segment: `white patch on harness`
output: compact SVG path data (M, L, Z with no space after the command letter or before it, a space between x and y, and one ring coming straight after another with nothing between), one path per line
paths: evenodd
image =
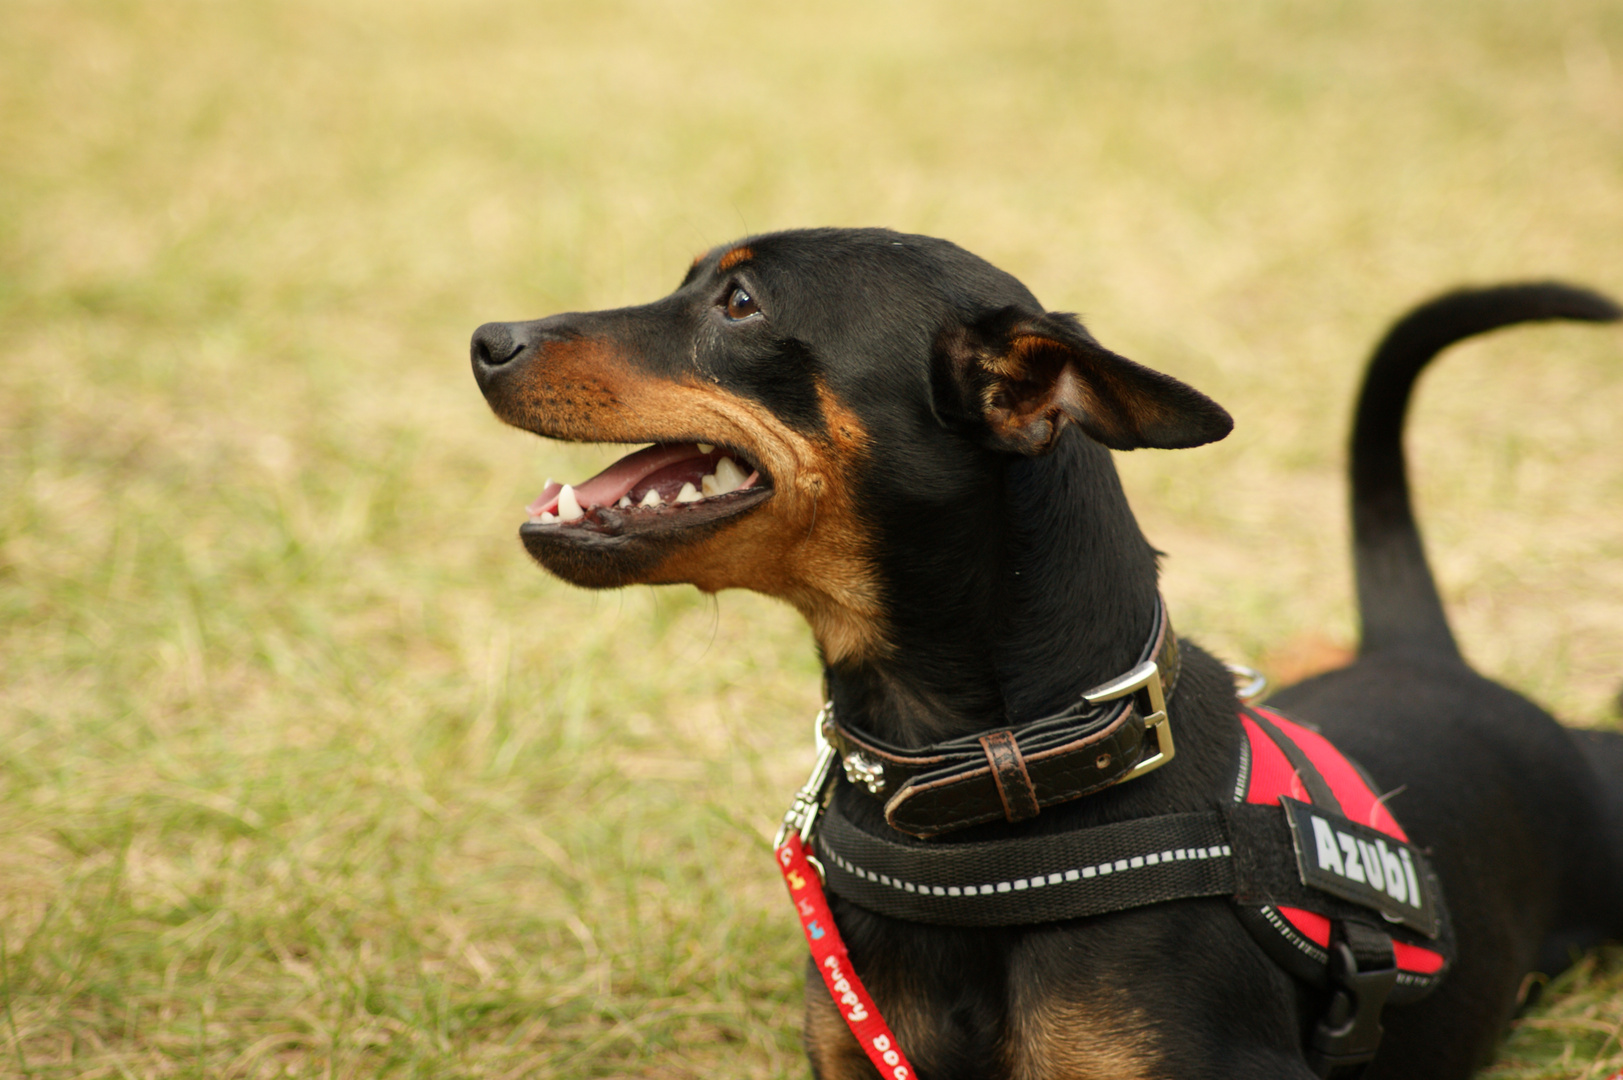
M1434 938L1439 930L1435 902L1418 867L1424 867L1424 857L1410 845L1370 827L1288 797L1279 796L1291 830L1301 881L1307 885L1380 912L1388 921L1401 923Z

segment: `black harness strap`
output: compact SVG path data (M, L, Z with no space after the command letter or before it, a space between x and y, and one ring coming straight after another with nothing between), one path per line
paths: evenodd
M1222 814L1216 811L1175 814L1130 820L1067 833L989 843L922 844L897 842L876 837L853 826L834 803L824 815L817 841L830 892L891 917L939 925L984 926L1041 923L1124 910L1175 899L1231 895L1237 890L1233 854Z
M1208 896L1232 897L1240 905L1282 904L1318 910L1333 919L1368 917L1369 909L1313 888L1301 880L1289 828L1280 807L1243 804L1226 809L1138 818L1056 834L983 843L924 842L870 834L850 822L835 799L821 817L815 840L830 892L883 915L922 923L962 926L1027 925L1108 913L1172 900ZM1413 941L1429 940L1421 934L1397 927ZM1431 869L1422 863L1421 872L1430 879Z

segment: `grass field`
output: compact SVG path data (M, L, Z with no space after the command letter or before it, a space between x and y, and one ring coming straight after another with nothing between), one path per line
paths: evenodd
M1051 307L1082 312L1105 344L1198 385L1235 413L1237 432L1217 447L1120 459L1141 520L1168 557L1166 589L1180 628L1227 655L1289 678L1352 645L1340 446L1361 355L1404 305L1457 282L1560 276L1623 294L1623 8L1602 0L969 4L952 0L764 6L649 2L9 0L0 6L0 1040L0 1075L24 1077L804 1077L798 1042L801 944L769 859L768 836L807 764L819 667L793 613L755 596L672 591L572 592L530 566L513 534L546 476L583 477L609 452L541 445L492 419L467 372L466 338L479 322L648 300L673 288L693 253L751 231L810 224L874 224L948 236L1018 275ZM1426 380L1412 431L1421 512L1446 597L1469 656L1578 725L1616 725L1623 643L1623 336L1615 328L1522 329L1462 348ZM1623 952L1601 952L1556 980L1487 1076L1600 1079L1623 1067Z

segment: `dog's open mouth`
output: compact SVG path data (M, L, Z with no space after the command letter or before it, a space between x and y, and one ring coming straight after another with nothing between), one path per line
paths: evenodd
M704 443L659 443L628 454L594 477L576 485L549 482L539 497L527 507L529 517L520 534L528 536L596 533L609 536L676 529L707 523L741 512L764 501L772 492L771 483L761 469L735 450Z

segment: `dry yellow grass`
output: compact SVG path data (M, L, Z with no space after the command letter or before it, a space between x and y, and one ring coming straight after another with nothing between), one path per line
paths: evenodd
M807 224L876 224L948 236L1020 276L1052 307L1081 311L1105 343L1206 389L1237 416L1235 436L1211 449L1121 459L1182 628L1235 659L1300 665L1352 642L1340 445L1360 357L1388 319L1417 298L1458 282L1560 276L1623 294L1623 11L1600 0L1182 4L832 3L776 9L690 2L581 4L346 0L259 5L13 0L0 7L0 819L0 1076L798 1076L799 951L763 839L804 766L818 673L807 636L790 612L748 595L576 594L529 567L512 533L543 477L587 472L593 451L542 447L491 420L466 371L466 336L480 321L647 300L672 288L694 252L750 231ZM1479 664L1582 724L1615 723L1623 637L1623 343L1617 330L1535 327L1469 345L1427 377L1413 429L1423 522L1464 647ZM1494 1076L1600 1077L1622 1066L1623 973L1600 955L1558 984L1555 1004L1518 1030Z

